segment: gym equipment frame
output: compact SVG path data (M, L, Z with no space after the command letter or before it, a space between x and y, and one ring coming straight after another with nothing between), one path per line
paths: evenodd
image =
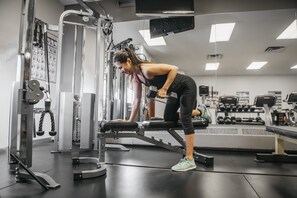
M80 148L89 150L98 148L98 144L96 140L97 122L98 120L102 120L103 98L103 86L99 86L104 84L104 74L106 35L102 32L102 27L107 19L95 10L90 7L83 0L77 0L77 2L87 11L69 10L64 11L60 17L59 22L57 69L55 108L56 126L58 134L55 138L54 152L70 151L72 149L73 139L73 104L68 102L73 100L77 90L74 84L77 69L81 71L82 82L85 74L83 70L86 64L87 54L93 60L92 64L94 71L92 78L93 85L92 96L83 93L83 84L80 88L80 97L82 98L81 107L81 131L85 131L80 134ZM94 49L91 53L85 53L85 39L86 35L90 29L93 30L95 42L92 42ZM78 22L72 22L66 20L70 16L83 18L90 23ZM79 53L82 54L83 59L80 59ZM63 53L68 53L65 57ZM68 82L72 80L72 84Z
M10 116L9 149L9 158L10 170L15 172L16 181L18 182L27 179L35 179L43 188L47 190L50 188L56 188L60 186L60 184L56 183L51 177L45 174L37 173L33 172L29 169L32 165L33 130L35 125L34 120L33 105L38 103L42 99L44 95L40 87L40 83L36 80L31 80L32 44L33 46L33 29L35 18L35 0L22 0L22 10L21 15L19 39L18 62L17 70L18 72L16 81L13 85L12 92L12 99L10 111Z

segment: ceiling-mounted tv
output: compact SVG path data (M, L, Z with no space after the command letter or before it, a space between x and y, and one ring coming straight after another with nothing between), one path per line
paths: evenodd
M166 36L168 35L186 31L189 30L194 29L195 25L194 18L194 16L190 16L186 17L173 17L165 18L151 19L149 25L151 38L154 38L162 36Z
M136 15L141 16L187 16L194 15L194 0L135 0Z

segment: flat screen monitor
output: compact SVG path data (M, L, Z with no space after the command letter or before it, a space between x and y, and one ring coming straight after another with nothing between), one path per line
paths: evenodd
M204 85L200 85L202 86L199 86L199 95L202 96L208 96L209 94L209 86Z
M219 102L225 104L227 104L232 105L230 104L236 105L238 104L239 98L236 96L220 96L219 98Z
M287 96L287 100L288 104L290 104L297 103L297 92L293 92L291 93Z
M151 38L154 38L182 32L189 30L194 29L195 25L194 18L194 16L189 16L185 17L173 17L165 18L151 19L150 22L149 26Z
M136 15L141 16L177 16L194 15L194 0L135 0Z
M276 96L272 95L259 95L255 97L254 104L257 107L264 107L265 103L268 107L271 107L275 105L276 103Z

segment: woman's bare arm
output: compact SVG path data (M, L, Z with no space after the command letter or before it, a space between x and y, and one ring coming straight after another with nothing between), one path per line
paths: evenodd
M135 76L133 78L134 94L135 92L134 97L134 99L132 107L132 109L130 117L128 121L130 122L134 121L137 114L139 110L140 102L141 104L142 91L142 87L141 83L137 80Z
M144 64L143 67L146 73L148 78L152 78L157 75L161 75L168 74L167 79L163 86L158 92L158 96L162 98L162 97L166 97L167 91L174 80L176 76L178 69L178 67L173 65L165 64Z

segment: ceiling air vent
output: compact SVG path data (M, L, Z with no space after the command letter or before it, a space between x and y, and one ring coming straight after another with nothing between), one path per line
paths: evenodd
M207 56L207 60L215 60L222 59L223 55L221 54L210 54L208 55Z
M267 53L274 52L282 52L286 49L285 48L284 46L269 46L271 47L267 47L265 50L265 52L269 52Z

